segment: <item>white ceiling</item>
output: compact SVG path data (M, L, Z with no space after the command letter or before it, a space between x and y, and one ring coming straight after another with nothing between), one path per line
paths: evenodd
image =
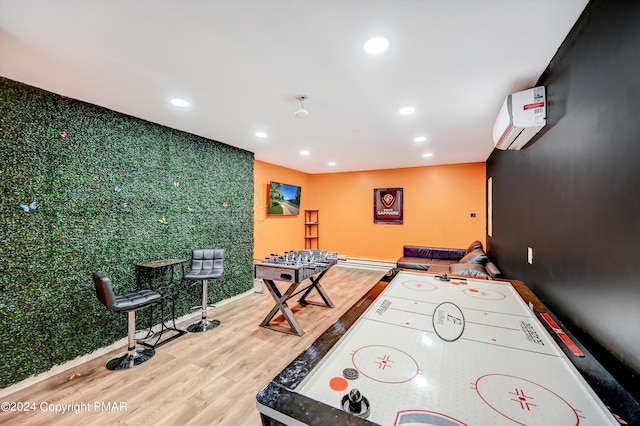
M309 173L356 171L485 161L493 149L492 126L505 95L534 85L586 5L585 0L123 0L0 0L0 76L255 152L256 159ZM382 55L370 56L363 51L364 42L374 35L387 37L390 47ZM310 114L305 120L294 117L293 112L300 107L296 95L308 96L304 104ZM186 99L191 105L181 110L168 102L174 97ZM410 105L417 109L412 116L399 116L398 109ZM414 142L415 136L427 136L425 143ZM267 132L267 138L256 138L257 130Z

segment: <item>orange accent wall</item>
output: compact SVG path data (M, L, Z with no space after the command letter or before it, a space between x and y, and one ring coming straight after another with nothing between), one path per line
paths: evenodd
M335 251L348 257L394 261L402 255L402 248L404 244L465 248L475 239L485 242L486 228L486 176L484 163L475 163L342 173L318 174L311 175L262 162L256 161L255 168L256 200L254 257L259 259L271 253L279 253L291 249L300 249L304 247L304 209L319 209L319 244L321 249ZM266 187L271 180L302 186L301 215L295 218L266 217ZM404 188L404 223L400 225L373 223L373 188ZM475 213L477 217L471 218L470 213Z

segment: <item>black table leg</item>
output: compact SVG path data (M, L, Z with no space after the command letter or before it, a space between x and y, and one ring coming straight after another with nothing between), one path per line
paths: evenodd
M165 344L170 342L183 335L187 333L187 330L180 329L176 327L175 320L175 301L174 297L177 295L171 295L162 299L161 304L161 327L159 333L157 334L157 338L153 344L148 344L145 342L139 342L143 345L154 349ZM165 302L169 299L171 299L172 308L171 310L172 316L171 318L172 326L166 325L165 316ZM168 331L172 331L177 333L161 341L163 334Z
M148 281L149 288L155 289L161 293L163 297L161 302L160 311L160 330L154 334L152 327L154 323L154 306L150 307L149 312L149 330L146 336L141 339L138 339L140 344L150 348L156 348L177 338L187 333L187 331L178 328L175 323L175 302L179 292L173 288L175 276L174 268L176 264L180 264L182 269L182 274L184 277L184 266L183 261L170 259L168 264L160 265L153 265L153 263L142 265L137 265L137 282L139 289L142 281ZM171 318L166 320L165 315L166 302L171 302ZM169 330L176 333L162 340L163 334ZM152 344L151 339L155 339Z

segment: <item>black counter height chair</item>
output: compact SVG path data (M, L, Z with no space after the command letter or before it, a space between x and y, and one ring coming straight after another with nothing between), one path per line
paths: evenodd
M155 352L152 348L138 349L135 345L135 315L136 311L150 306L156 303L161 302L162 298L161 294L148 289L139 289L135 291L126 292L118 295L114 294L111 279L98 272L93 272L93 280L95 285L97 297L108 309L117 312L126 312L128 316L128 348L126 353L108 361L106 367L110 370L123 370L132 368L142 364L154 357Z
M197 322L190 325L186 328L190 332L205 332L214 328L220 325L220 320L207 320L207 311L210 307L208 304L208 280L220 278L224 272L224 249L197 249L192 251L191 265L189 271L183 276L182 280L194 282L202 281L202 296L201 319Z

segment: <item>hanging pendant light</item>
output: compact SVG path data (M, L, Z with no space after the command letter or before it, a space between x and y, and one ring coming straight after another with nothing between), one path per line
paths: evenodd
M301 106L302 107L297 110L294 113L295 116L300 119L304 119L308 117L309 113L307 109L304 106L303 102L306 98L306 96L300 95L295 97L297 98L295 99L299 100Z

